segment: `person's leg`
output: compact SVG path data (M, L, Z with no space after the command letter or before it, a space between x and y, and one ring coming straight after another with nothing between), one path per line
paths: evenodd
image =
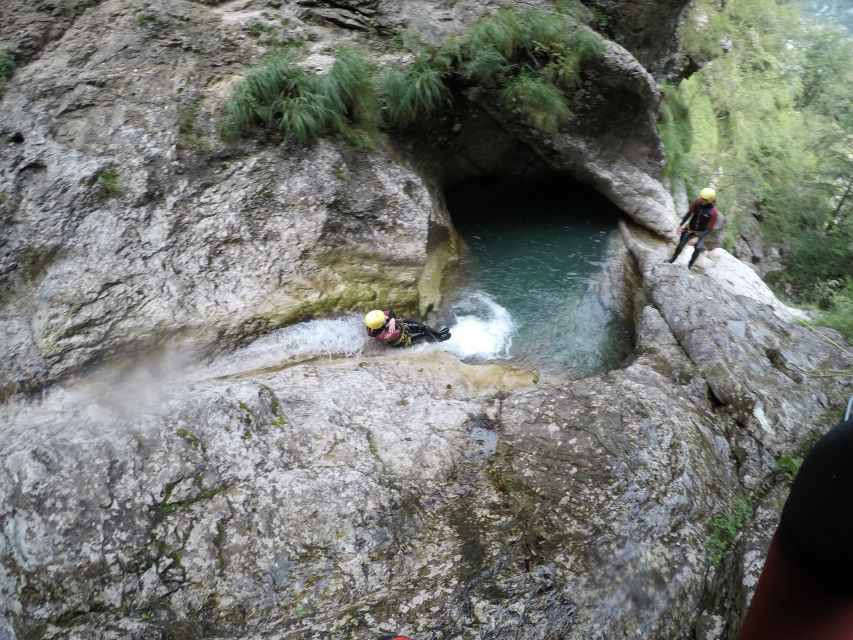
M679 243L672 257L667 262L673 263L689 240L691 234L687 233L683 233L680 238Z
M690 259L688 265L688 269L692 268L694 263L703 249L705 238L704 234L699 237L698 241L695 246L693 254Z
M449 332L446 328L439 331L425 324L415 321L406 320L405 322L411 332L413 341L417 338L419 339L426 338L430 341L442 341L447 339L450 337Z
M418 322L409 320L404 320L403 322L407 329L408 334L410 338L410 344L418 342L428 337L428 333L424 330L425 326Z

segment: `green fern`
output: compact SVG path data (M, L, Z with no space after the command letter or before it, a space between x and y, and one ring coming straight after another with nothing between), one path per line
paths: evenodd
M543 132L554 132L569 121L571 117L571 111L564 95L552 84L530 72L524 72L513 79L499 92L500 102L504 109L519 116L530 125Z

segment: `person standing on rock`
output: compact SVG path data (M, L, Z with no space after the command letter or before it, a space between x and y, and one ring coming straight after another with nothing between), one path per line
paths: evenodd
M685 246L689 243L696 246L688 264L690 270L704 247L705 238L713 229L717 221L718 213L714 203L717 194L714 189L708 187L701 189L699 198L693 201L677 229L680 239L673 256L666 262L673 263Z
M384 344L397 347L408 347L415 343L424 339L428 341L443 341L448 339L452 336L447 328L436 330L424 324L409 320L397 320L394 312L389 309L384 310L372 310L363 317L369 336Z

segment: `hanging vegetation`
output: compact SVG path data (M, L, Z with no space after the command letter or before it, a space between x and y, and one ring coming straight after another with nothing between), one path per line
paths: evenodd
M380 127L403 128L428 119L452 105L454 92L467 89L475 96L492 96L507 115L545 132L555 131L567 123L572 114L566 92L577 85L584 65L602 55L605 43L598 35L577 21L577 9L563 3L563 12L550 13L537 9L503 8L474 22L465 34L449 38L439 47L422 45L413 62L404 66L379 68L353 49L342 49L326 75L316 75L303 70L289 53L275 53L242 80L227 105L227 120L219 131L226 138L259 130L271 130L284 138L307 144L318 137L359 130L371 134Z

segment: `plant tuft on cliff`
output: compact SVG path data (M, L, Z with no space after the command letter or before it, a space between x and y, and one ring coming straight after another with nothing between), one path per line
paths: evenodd
M693 142L693 130L690 114L690 110L680 87L676 85L666 84L663 87L663 97L660 108L660 118L658 126L658 132L664 146L666 160L663 171L663 176L671 178L678 177L685 181L688 191L693 192L700 187L696 175L696 168L690 156L691 149Z
M534 73L527 71L514 77L499 93L500 103L505 111L516 114L520 118L538 130L546 132L554 132L570 119L571 112L565 97L561 91L553 84Z
M238 132L246 133L260 127L275 130L284 138L292 138L301 143L307 143L323 135L342 131L347 121L369 125L375 120L371 113L373 98L367 89L371 83L372 65L354 50L343 49L328 73L318 77L300 69L288 55L278 53L268 58L264 64L249 73L236 90L227 107L229 125Z
M6 84L13 74L16 67L16 58L14 50L7 48L0 51L0 94L1 96Z
M752 515L753 508L749 501L743 498L736 498L732 503L731 510L713 518L710 524L710 536L708 546L712 562L717 565L721 562L728 550L733 544L738 534Z
M393 127L404 127L426 118L440 109L449 99L449 94L440 73L425 60L421 60L403 69L391 68L384 68L377 79L385 106L386 121Z
M119 179L118 170L115 165L111 165L97 173L97 181L100 189L101 195L107 198L113 197L119 195L123 192L123 188Z
M327 74L317 76L301 69L291 57L277 53L245 77L227 105L228 119L219 129L224 140L259 129L275 130L283 138L306 144L323 135L339 133L356 140L355 131L374 133L380 127L403 128L428 119L452 105L452 97L463 91L497 106L508 116L548 133L557 130L568 122L572 114L566 93L577 86L584 65L604 54L604 43L600 36L580 24L570 11L551 13L542 10L505 7L474 22L466 33L447 38L441 46L422 45L413 62L402 66L390 66L380 69L352 49L342 49Z

